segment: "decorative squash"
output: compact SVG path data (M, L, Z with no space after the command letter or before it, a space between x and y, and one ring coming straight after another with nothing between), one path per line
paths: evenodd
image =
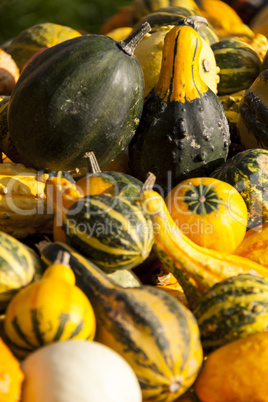
M243 240L239 246L234 252L234 254L242 256L259 263L260 264L268 267L268 255L267 251L268 245L268 222L264 223L264 224L249 230L247 232Z
M262 379L267 378L268 370L267 366L268 352L268 332L261 332L229 343L211 353L205 361L203 366L195 383L194 388L196 393L202 401L211 402L226 402L265 401L268 391L267 382Z
M5 51L12 56L21 71L24 65L30 57L40 49L49 46L53 46L64 41L81 36L81 33L74 29L70 27L52 23L48 22L44 22L30 27L19 33L11 42Z
M93 152L90 152L85 155L88 159L88 169L90 173L83 177L77 180L76 184L79 192L84 196L89 195L109 194L115 196L123 197L131 201L135 200L135 199L140 192L142 188L143 184L140 180L130 175L126 174L122 172L112 171L106 171L102 172L99 165L97 160Z
M202 294L216 283L222 281L226 278L243 273L250 273L268 278L268 270L261 265L254 262L248 259L228 253L205 248L198 245L193 242L186 236L182 232L171 217L164 200L158 192L152 190L155 178L150 174L144 185L144 189L140 197L140 202L145 211L150 217L154 231L154 251L166 269L174 275L182 287L191 308L198 302Z
M143 70L145 85L145 97L157 83L161 69L162 59L162 54L165 36L174 26L172 25L167 26L162 26L157 30L151 33L148 33L138 45L135 50L135 55L140 62ZM215 56L209 44L202 38L202 47L199 62L199 71L201 78L216 95L217 93L217 85L219 81L219 69L216 64Z
M240 109L240 113L238 121L238 130L240 141L246 149L255 148L259 148L268 149L268 128L267 124L268 112L268 96L267 98L268 90L268 70L262 71L249 88L245 92L244 96L241 100Z
M199 6L199 10L200 14L208 20L214 28L219 36L230 35L245 35L250 37L255 35L252 31L248 26L249 25L244 24L242 20L234 9L228 5L225 1L217 0L201 0L198 2Z
M241 274L224 280L210 288L201 298L193 310L193 312L198 322L201 334L201 339L204 350L208 352L235 340L239 339L258 332L266 331L268 326L268 312L267 308L268 288L268 279L257 275L245 274Z
M94 311L88 299L80 289L75 286L75 277L73 272L69 265L69 253L65 253L61 251L52 265L46 269L41 279L27 286L19 291L12 299L7 307L4 324L4 328L8 343L17 357L23 358L35 350L44 345L55 342L71 339L82 339L93 340L95 335L96 325Z
M71 260L76 257L71 253L70 262L76 276L77 285L82 289L92 303L97 321L97 332L94 340L110 347L121 355L131 366L139 379L144 401L173 401L192 385L202 363L202 350L200 342L198 326L192 313L176 299L162 290L149 286L125 289L113 283L106 275L93 264L86 266L78 261L83 261L82 257L73 264ZM59 249L59 245L50 242L46 247Z
M94 151L101 167L109 163L128 145L136 130L142 111L144 99L144 81L141 67L137 59L133 55L135 46L150 29L149 24L145 24L140 30L136 31L125 40L117 42L107 36L99 35L84 35L61 43L47 49L32 61L23 72L10 98L8 113L8 120L10 135L19 152L28 162L30 166L43 170L69 170L84 169L86 174L86 162L83 157L86 151Z
M254 37L241 36L237 36L237 37L232 35L228 37L224 37L224 39L232 39L241 41L251 46L255 51L258 55L262 63L268 48L268 38L262 34L258 33L254 35Z
M227 159L244 150L244 148L241 143L239 139L238 130L237 126L239 117L239 108L240 102L243 96L245 91L244 90L228 95L218 96L223 106L227 120L229 125L230 137L231 142L229 147L229 151Z
M39 349L27 357L22 363L22 369L25 376L25 380L23 385L21 402L51 402L56 399L59 402L71 402L75 401L84 402L97 402L101 401L110 402L142 402L142 396L140 387L136 376L133 370L127 362L117 353L110 348L95 341L91 342L80 340L66 340L68 341L59 342L48 345Z
M74 256L74 258L71 258L69 262L71 268L75 271L77 260L80 264L84 264L85 268L91 269L92 263L80 254L74 249L68 245L57 241L53 243L53 247L45 247L49 243L46 241L41 241L37 246L40 252L42 260L46 266L50 266L55 260L57 256L60 251L68 252L70 254ZM116 285L117 284L123 287L137 287L141 286L141 282L132 270L123 269L110 272L105 272L106 276Z
M129 146L130 168L133 175L144 182L148 171L154 173L157 178L156 184L161 187L162 191L166 192L184 179L196 176L208 176L219 164L224 162L227 158L230 136L228 124L223 108L219 99L207 86L201 79L199 70L202 41L197 31L199 24L206 23L202 17L193 16L185 19L166 34L164 43L162 64L159 79L156 85L146 98L140 123L136 132Z
M198 15L196 11L192 9L188 9L184 7L172 6L160 8L146 15L142 18L135 24L133 29L137 29L146 21L150 24L151 28L151 33L159 30L162 26L176 25L183 19L189 16ZM220 40L212 25L208 23L205 25L198 26L198 31L201 37L210 45Z
M133 0L132 2L133 6L133 10L134 18L136 18L136 20L140 20L141 18L145 16L145 17L149 14L160 9L170 7L180 7L190 11L191 12L198 12L198 7L195 1L193 0Z
M15 402L20 401L22 384L24 379L24 375L22 370L21 370L19 362L8 347L3 341L0 337L0 400L3 402Z
M34 251L15 238L3 232L0 232L0 250L1 254L0 271L1 276L0 291L0 310L5 309L9 302L19 290L33 281L37 269L40 270L40 262L38 257Z
M249 88L250 86L259 74L261 70L261 61L258 55L252 47L241 41L230 39L223 40L216 43L211 46L216 60L217 65L220 69L219 74L220 80L218 86L218 91L219 95L231 94Z
M86 196L73 203L63 218L63 223L62 228L65 234L67 243L89 258L93 262L105 271L112 271L118 269L131 269L143 262L149 255L151 251L153 243L153 231L151 222L148 216L143 211L138 204L119 196L112 196L108 194L94 195Z
M52 233L53 216L47 207L45 192L45 183L48 176L31 168L27 168L22 164L10 163L0 163L0 230L20 239L32 236L38 236Z
M217 168L211 175L213 177L226 182L230 184L236 188L243 198L247 205L248 211L248 229L253 228L263 223L268 220L268 199L267 195L268 185L268 150L257 148L253 149L245 150L238 153Z
M10 95L20 75L20 73L19 69L17 65L11 56L6 52L0 48L0 94L3 95Z
M220 251L233 252L242 241L246 233L247 221L247 206L243 198L234 187L227 183L213 178L207 177L205 178L194 178L187 180L181 182L169 192L165 200L169 211L172 218L179 228L187 237L200 246Z

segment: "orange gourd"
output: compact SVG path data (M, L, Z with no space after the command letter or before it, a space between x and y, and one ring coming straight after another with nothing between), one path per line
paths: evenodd
M245 202L242 197L236 189L228 183L209 177L198 177L182 181L169 192L166 198L166 203L171 216L177 225L187 237L200 246L219 251L230 252L234 251L242 241L246 233L247 221L247 207Z

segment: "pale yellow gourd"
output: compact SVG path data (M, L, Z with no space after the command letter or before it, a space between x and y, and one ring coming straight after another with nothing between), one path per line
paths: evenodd
M136 375L128 363L118 354L110 348L95 341L91 342L84 340L67 340L67 341L51 344L41 348L28 356L22 363L22 368L25 378L24 385L23 385L21 402L138 402L142 402L141 390Z

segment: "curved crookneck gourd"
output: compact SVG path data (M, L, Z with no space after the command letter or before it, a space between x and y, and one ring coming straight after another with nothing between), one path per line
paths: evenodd
M152 189L155 180L154 175L149 175L144 185L144 189L139 197L141 204L151 219L154 231L154 249L158 257L166 269L174 275L183 288L190 306L192 307L196 304L203 293L216 283L221 281L229 277L244 273L250 273L268 278L268 269L259 264L243 257L202 247L193 242L185 235L181 231L175 223L170 214L164 200L161 195Z
M76 276L76 283L88 297L93 307L96 319L97 329L95 340L110 347L118 353L130 364L137 376L141 387L144 401L165 402L173 402L190 387L194 381L202 364L202 351L198 326L192 312L172 296L163 291L152 286L144 286L126 289L118 285L94 264L73 250L70 255L70 264ZM51 242L41 248L41 257L45 262L55 258L59 250L66 251L66 244Z
M133 175L144 182L148 171L154 173L157 178L156 183L166 190L170 185L174 186L180 181L187 178L197 176L208 176L213 169L226 160L230 141L230 136L228 124L223 107L217 96L207 86L201 79L199 71L199 59L202 47L202 40L197 31L198 25L207 21L201 17L193 16L184 19L165 36L161 69L158 82L145 99L143 112L139 126L129 146L130 166Z

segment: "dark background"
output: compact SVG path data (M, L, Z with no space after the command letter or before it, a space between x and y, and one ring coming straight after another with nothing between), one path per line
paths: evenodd
M99 33L100 27L104 20L116 13L120 7L131 5L131 0L41 0L0 0L0 43L12 38L17 35L23 30L38 23L45 22L51 22L63 25L69 26L74 29L86 31L88 33Z

